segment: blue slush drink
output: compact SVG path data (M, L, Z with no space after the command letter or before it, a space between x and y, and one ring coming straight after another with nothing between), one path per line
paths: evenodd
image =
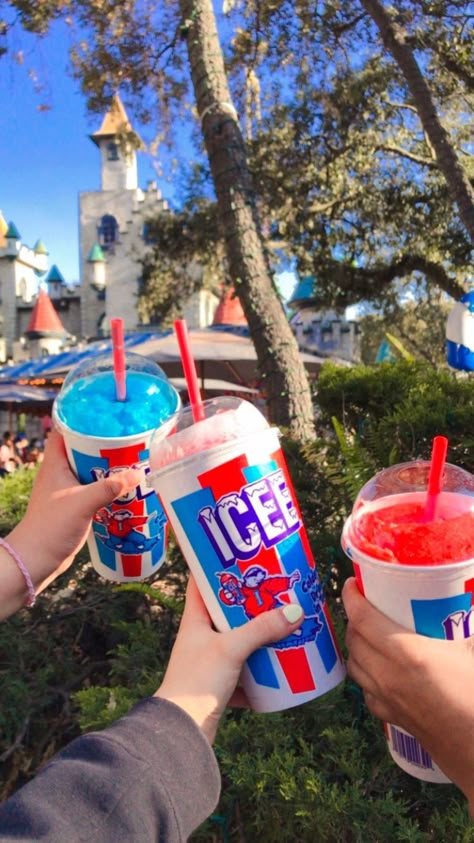
M126 401L117 401L112 355L106 354L82 362L69 373L53 407L53 421L64 437L71 467L81 483L89 483L129 467L143 469L148 474L148 451L151 434L157 425L165 437L168 431L167 421L180 407L179 395L160 368L154 362L135 354L126 354ZM142 580L154 574L166 556L167 520L157 496L144 482L130 493L96 513L88 540L92 563L100 575L118 582Z

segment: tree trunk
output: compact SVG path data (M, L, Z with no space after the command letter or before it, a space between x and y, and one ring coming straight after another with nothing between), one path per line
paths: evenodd
M304 441L315 436L312 402L308 378L294 337L275 286L258 219L251 177L248 167L244 140L230 94L211 0L180 0L195 96L211 170L226 247L230 274L244 311L255 348L271 421L288 429L297 440Z
M361 4L374 21L379 30L384 44L403 73L424 130L435 153L438 164L446 180L451 197L456 204L461 218L472 240L474 241L474 195L466 174L458 159L450 139L439 118L430 90L410 47L406 44L404 30L395 22L379 0L360 0Z

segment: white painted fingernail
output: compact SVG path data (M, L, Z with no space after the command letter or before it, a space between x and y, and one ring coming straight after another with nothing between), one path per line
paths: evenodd
M300 620L303 614L303 608L298 604L289 604L283 607L283 613L285 617L289 623L294 623L299 620Z

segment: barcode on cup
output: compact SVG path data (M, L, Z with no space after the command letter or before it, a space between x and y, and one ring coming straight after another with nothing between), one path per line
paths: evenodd
M407 761L419 767L434 770L432 758L423 748L415 738L401 731L391 724L389 724L391 742L394 750L403 758Z

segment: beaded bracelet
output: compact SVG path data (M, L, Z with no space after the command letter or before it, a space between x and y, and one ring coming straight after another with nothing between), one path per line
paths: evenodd
M23 577L27 588L28 596L25 605L31 607L35 605L36 598L34 586L30 575L20 556L18 554L5 539L0 538L0 547L3 547L10 556L15 562Z

